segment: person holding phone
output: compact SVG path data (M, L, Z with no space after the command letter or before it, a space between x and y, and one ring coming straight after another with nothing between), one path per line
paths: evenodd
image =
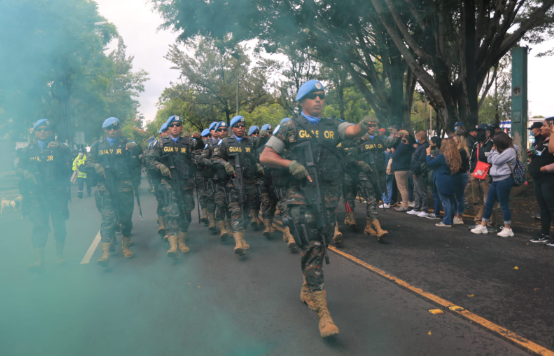
M394 210L398 212L406 212L410 210L409 205L408 179L412 155L415 150L408 140L409 133L405 130L400 130L397 135L400 139L400 143L391 155L392 159L392 168L394 171L397 186L402 198L402 205Z

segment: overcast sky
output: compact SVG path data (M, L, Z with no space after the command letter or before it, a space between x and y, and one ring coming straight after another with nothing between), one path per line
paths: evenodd
M148 121L154 119L157 109L156 104L162 91L178 78L178 71L170 69L171 63L164 58L170 45L175 43L177 35L169 31L157 30L162 21L158 13L151 11L151 4L143 0L95 0L99 5L99 11L111 23L115 24L127 47L127 54L135 57L133 64L135 69L145 69L149 74L150 79L145 85L145 91L139 99L141 105L139 109L145 116ZM554 116L554 101L550 84L554 82L554 57L536 58L535 54L554 47L554 41L550 41L539 46L534 46L529 56L529 67L528 74L530 115Z

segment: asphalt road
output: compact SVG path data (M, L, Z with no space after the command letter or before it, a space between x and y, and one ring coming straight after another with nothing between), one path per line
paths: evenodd
M244 259L234 255L232 238L224 242L198 223L194 213L188 241L191 251L175 262L166 257L167 245L156 235L155 199L142 188L143 221L135 208L133 237L135 257L126 261L119 251L111 257L109 269L105 270L94 264L101 251L97 248L89 263L80 264L99 230L100 218L92 198L72 199L66 250L67 265L58 267L54 262L54 241L51 235L46 252L46 272L40 275L30 274L25 267L33 261L30 240L31 225L16 212L7 211L0 215L0 316L0 355L92 355L492 355L524 355L528 353L495 334L449 311L435 316L430 313L437 305L332 252L330 265L324 267L329 308L341 334L329 340L322 340L318 331L316 314L298 300L302 281L299 254L290 253L278 232L268 241L259 231L247 230L246 239L252 247ZM382 245L360 233L345 232L345 251L417 286L460 305L546 347L552 348L548 287L549 251L525 245L523 237L503 241L498 238L469 236L463 229L439 230L429 221L388 211L383 215L383 225L391 230L390 244ZM362 224L362 209L357 209L358 224Z

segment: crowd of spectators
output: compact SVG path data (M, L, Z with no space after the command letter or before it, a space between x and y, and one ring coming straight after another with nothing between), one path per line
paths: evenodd
M469 203L473 206L474 224L468 226L471 232L475 234L495 233L501 237L514 237L511 225L510 193L515 185L515 168L521 167L518 147L513 142L510 136L495 124L482 124L466 130L460 121L455 126L454 134L444 138L436 137L428 137L424 130L412 133L395 125L388 128L388 136L385 128L379 129L379 135L386 139L386 192L383 193L380 208L388 209L397 205L394 210L398 212L438 221L435 226L449 228L455 225L464 225L463 215ZM550 140L554 132L551 128L554 122L554 116L541 123L533 123L529 128L535 139L527 153L529 162L528 167L540 213L541 231L531 242L542 243L554 248L554 240L549 237L551 224L554 218L554 140ZM496 215L501 212L504 225L497 229ZM428 198L431 192L432 201Z

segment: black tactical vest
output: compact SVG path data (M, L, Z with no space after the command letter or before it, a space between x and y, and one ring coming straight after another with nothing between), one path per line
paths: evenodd
M195 173L195 168L192 161L192 153L191 149L192 143L190 137L180 137L176 142L169 136L163 138L161 142L162 144L161 153L162 155L160 159L163 164L170 168L172 162L174 165L179 175L179 179L189 179L194 177Z
M298 148L298 145L304 142L309 142L313 153L315 162L322 180L325 181L339 181L341 178L343 161L336 147L340 141L337 125L333 119L321 119L317 125L312 124L302 116L293 119L296 129L296 142L291 144L291 150L293 159L306 166L306 160L305 153L303 148Z
M57 189L67 189L68 182L70 178L70 171L68 165L68 153L58 148L46 148L42 151L38 143L34 143L27 148L24 155L21 159L25 161L25 169L31 172L35 177L37 184L40 189L56 190Z
M235 166L234 156L238 155L239 157L240 165L243 169L244 177L248 179L255 179L256 169L256 164L254 147L251 139L245 136L240 142L233 136L224 139L226 148L226 156L229 157L228 162Z
M98 141L96 156L99 162L107 171L109 170L112 172L114 179L120 181L136 179L136 168L138 157L132 156L132 152L126 150L126 146L129 141L127 138L119 138L112 146L104 136Z
M374 167L378 169L385 166L385 157L384 155L385 145L382 140L382 139L376 136L372 139L367 136L364 136L368 139L364 140L360 139L358 143L358 147L360 155L361 160L370 165L374 170Z

